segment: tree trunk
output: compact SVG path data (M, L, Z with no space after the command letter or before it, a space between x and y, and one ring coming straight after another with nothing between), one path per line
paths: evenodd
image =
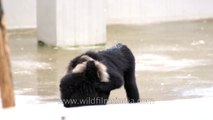
M0 0L0 89L1 93L2 103L3 108L11 107L15 106L14 95L13 91L12 78L10 67L9 51L9 47L7 43L7 33L4 19L4 15L2 7L2 1Z

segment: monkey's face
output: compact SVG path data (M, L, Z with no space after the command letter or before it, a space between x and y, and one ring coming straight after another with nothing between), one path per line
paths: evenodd
M95 103L91 103L91 101L90 100L95 98L99 96L99 92L98 91L95 87L95 83L93 83L86 78L83 74L75 73L73 74L68 74L63 77L65 78L62 78L60 86L61 96L62 101L65 107L72 107L86 105L97 104Z
M98 85L102 82L100 78L100 76L103 76L103 73L100 73L98 69L99 69L95 63L95 61L88 61L77 65L72 71L72 72L66 74L62 79L60 85L61 98L63 103L65 107L71 107L87 105L93 105L106 104L109 94L109 92L104 92L100 90ZM107 78L106 78L104 79L109 79Z

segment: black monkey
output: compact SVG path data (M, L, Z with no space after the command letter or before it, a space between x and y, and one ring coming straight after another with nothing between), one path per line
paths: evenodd
M135 73L135 59L132 53L128 47L119 43L113 47L102 51L97 52L89 51L78 56L71 61L68 67L67 73L61 80L60 85L61 99L65 107L70 107L88 105L95 105L106 104L111 91L112 90L119 88L124 84L129 104L130 103L134 103L139 102L139 94L138 89L136 84Z

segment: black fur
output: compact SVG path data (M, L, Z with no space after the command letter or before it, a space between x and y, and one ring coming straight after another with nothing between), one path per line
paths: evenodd
M109 49L102 51L97 52L89 51L73 59L70 63L68 67L68 71L66 75L62 79L60 85L61 98L63 103L65 107L70 107L86 105L93 105L106 104L111 90L119 88L124 84L124 85L129 103L139 102L139 94L135 78L135 60L133 54L127 46L121 44L117 44L117 45ZM99 62L106 66L109 77L109 82L102 82L98 73L98 69L95 65L95 61ZM78 73L72 73L72 70L79 64L86 62L86 68L84 72ZM92 58L93 60L86 61L81 59L82 55L86 55Z

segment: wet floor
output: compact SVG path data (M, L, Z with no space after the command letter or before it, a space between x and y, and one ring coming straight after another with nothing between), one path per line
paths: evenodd
M157 101L179 99L205 97L213 97L213 20L201 20L197 21L193 21L175 22L158 24L142 25L141 26L135 25L112 25L107 27L107 42L106 46L102 46L82 48L67 48L63 49L50 47L38 46L36 36L36 30L9 31L9 42L11 49L11 59L15 89L16 99L21 99L28 103L39 103L56 102L60 103L60 94L58 88L59 81L63 74L70 59L89 49L99 50L110 47L116 43L120 42L128 45L133 52L136 58L136 76L141 98L144 100L152 100ZM125 93L123 89L119 89L112 92L110 99L125 99Z

